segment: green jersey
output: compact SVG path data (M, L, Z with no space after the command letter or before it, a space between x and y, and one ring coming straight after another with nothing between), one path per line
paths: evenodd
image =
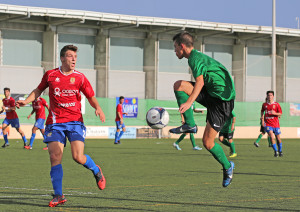
M235 90L233 81L229 73L225 67L220 63L212 58L194 49L193 48L188 59L188 63L192 71L194 79L202 75L204 80L204 85L206 88L208 93L213 97L226 101L235 100Z
M234 116L235 117L236 117L235 113L233 110L231 114L225 123L223 127L220 132L225 133L230 133L234 132L235 128L232 130L231 129Z

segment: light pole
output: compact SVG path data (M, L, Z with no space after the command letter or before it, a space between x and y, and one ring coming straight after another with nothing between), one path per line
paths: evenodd
M297 25L297 29L299 29L299 17L296 17Z
M271 86L272 90L276 93L276 4L276 0L273 0L273 6L272 29L272 79Z

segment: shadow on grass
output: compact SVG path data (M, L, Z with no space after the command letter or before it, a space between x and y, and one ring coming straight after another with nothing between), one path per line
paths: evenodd
M211 207L215 210L217 211L223 209L221 208L226 208L229 210L252 210L273 211L282 211L283 209L274 208L270 207L260 207L240 206L234 206L230 203L219 204L203 203L184 202L180 202L176 201L177 202L167 201L161 201L136 199L124 198L119 198L101 197L101 199L111 200L118 201L126 201L139 202L143 202L147 203L154 204L153 206L149 205L144 207L158 207L155 205L169 206L167 205L183 206L181 207L188 206L199 206L199 210L201 210L200 206L201 207ZM288 209L284 209L284 211L299 212L300 212L300 210ZM90 198L95 198L99 199L99 197L87 197ZM76 197L81 198L83 198L83 196L76 196ZM139 209L135 209L131 208L131 210L141 210ZM114 209L118 209L120 207L114 207ZM141 209L144 211L148 211L146 210L148 209ZM85 206L82 208L90 208ZM155 210L148 210L149 211L157 211ZM202 209L205 210L205 208ZM167 211L167 210L168 209L164 210Z
M299 178L299 176L297 175L281 175L269 174L261 173L257 173L251 172L253 173L247 172L244 173L240 172L234 172L234 175L245 175L249 176L250 175L259 176L276 177L292 177ZM183 172L196 173L200 173L215 174L219 174L223 172L219 171L221 172L209 172L201 170L197 170L199 171L185 171Z
M19 207L25 206L40 207L45 209L41 209L41 211L45 211L47 207L50 210L53 210L48 206L48 202L44 202L39 204L34 202L41 201L40 199L31 198L27 198L23 200L21 199L11 199L14 197L9 198L0 198L0 205L14 205L15 208L17 204ZM57 206L57 207L59 211L63 211L63 209L66 209L66 211L70 211L68 209L72 208L77 209L88 209L101 210L99 209L106 210L118 210L137 211L157 211L159 210L139 209L140 208L123 207L113 206L115 207L103 206L82 206L84 205L76 206L68 206L68 202L67 202L63 205L61 205ZM31 202L30 203L27 201L31 200Z
M282 209L275 208L269 207L261 207L239 206L235 206L230 203L219 204L205 203L181 202L148 200L142 199L138 199L110 197L85 196L78 195L74 195L65 197L73 204L76 204L76 198L78 198L82 201L87 198L86 205L78 205L80 206L72 205L68 205L68 202L63 205L59 205L58 207L60 211L64 209L73 209L100 210L98 209L107 210L112 210L141 211L161 211L161 209L148 209L144 207L171 206L169 205L178 206L185 207L185 206L189 207L191 206L198 207L199 210L203 209L204 211L208 207L218 210L226 209L231 210L245 210L278 211L282 211ZM0 205L7 205L11 205L15 207L19 205L20 206L28 206L44 208L42 211L45 211L48 206L48 202L51 198L47 199L47 200L39 198L29 197L20 198L16 197L0 197ZM131 202L138 202L146 204L154 204L152 205L139 205L130 207L120 206L88 206L90 199L101 200L117 201L120 205L122 201ZM20 195L20 196L25 194L30 195L35 195L31 193L22 193L5 192L6 196L9 193L16 195ZM292 209L284 209L284 211L300 212L300 210ZM92 200L92 204L96 203ZM163 210L167 210L166 208ZM34 210L34 208L31 209Z

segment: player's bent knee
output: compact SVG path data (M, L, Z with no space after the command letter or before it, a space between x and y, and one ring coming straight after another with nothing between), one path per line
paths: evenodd
M203 146L208 150L212 149L214 145L215 144L213 144L206 142L203 140Z
M74 161L78 163L79 164L85 164L86 160L87 159L83 156L85 155L76 155L78 154L72 156Z
M208 150L210 150L211 149L209 145L203 144L204 147Z
M62 158L62 154L52 153L50 153L50 160L52 164L60 163Z
M173 88L175 91L179 90L179 88L180 88L182 84L182 80L179 80L175 82Z

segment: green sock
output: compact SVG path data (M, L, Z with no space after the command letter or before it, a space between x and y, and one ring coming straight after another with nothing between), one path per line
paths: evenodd
M193 110L190 108L183 113L183 114L186 125L187 123L190 127L194 127L195 125L194 117L193 114ZM184 103L188 100L189 96L183 91L175 91L174 90L177 101L179 108L180 106L180 105Z
M259 143L259 142L261 139L263 135L261 134L260 134L255 142L258 143Z
M224 138L222 142L221 143L229 147L231 147L231 146L228 140Z
M232 166L231 165L226 157L224 152L221 146L217 143L215 143L214 147L212 149L208 150L218 162L222 165L224 169L228 169Z
M182 134L179 138L175 143L177 144L181 143L179 142L182 141L186 135L187 134Z
M232 153L236 153L235 146L234 142L232 140L232 143L230 143L230 148Z
M195 147L196 146L195 141L195 139L193 133L190 133L190 139L193 147Z
M270 146L271 145L272 145L271 137L269 135L267 139Z

